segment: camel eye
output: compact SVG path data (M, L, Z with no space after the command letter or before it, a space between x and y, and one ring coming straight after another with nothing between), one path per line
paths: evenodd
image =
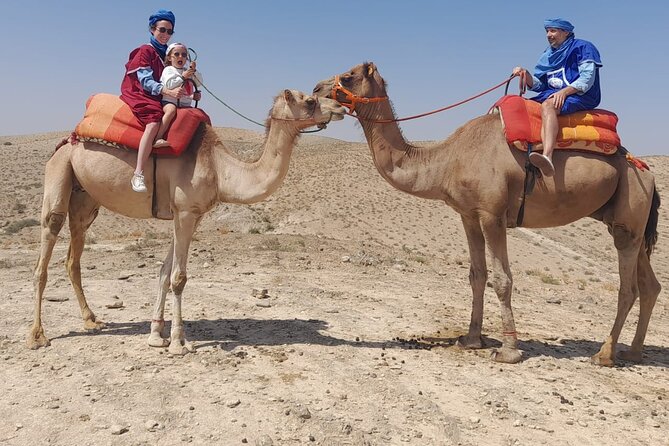
M340 77L340 78L343 83L349 83L352 79L353 78L352 74L347 74Z

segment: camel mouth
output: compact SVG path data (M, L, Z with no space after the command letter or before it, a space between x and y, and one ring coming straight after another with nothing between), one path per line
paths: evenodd
M337 121L342 120L345 118L346 114L345 115L345 110L340 111L342 112L336 111L338 112L332 112L330 117L330 121Z

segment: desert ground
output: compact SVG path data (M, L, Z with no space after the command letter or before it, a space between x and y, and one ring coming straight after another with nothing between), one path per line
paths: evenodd
M669 203L660 208L659 241L651 260L663 287L648 330L643 363L604 368L589 363L612 327L617 305L617 253L603 224L587 218L565 227L541 230L511 229L508 234L514 281L513 307L524 361L514 365L494 363L488 358L502 337L498 301L491 287L487 287L484 326L486 349L463 351L453 341L467 330L471 306L466 239L457 214L442 203L420 199L394 190L374 169L367 145L311 135L300 138L283 186L266 201L253 205L219 205L204 220L191 247L183 306L187 338L195 344L195 353L177 357L147 344L159 269L170 243L171 222L130 220L103 209L88 233L82 264L84 285L91 308L108 326L98 334L84 332L78 306L64 268L69 235L65 225L51 262L43 309L44 327L52 345L32 352L24 345L33 317L33 270L39 247L39 227L44 165L65 132L0 137L3 166L0 177L0 445L276 445L669 445ZM220 127L218 133L240 156L254 158L262 144L263 134ZM653 168L661 196L669 185L669 158L653 156L644 158ZM636 327L638 303L628 317L619 348L628 348ZM165 319L170 319L169 296Z

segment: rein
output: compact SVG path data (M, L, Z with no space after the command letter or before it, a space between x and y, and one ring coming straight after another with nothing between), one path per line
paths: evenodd
M383 119L377 120L361 117L357 114L352 114L355 110L355 105L359 103L363 104L380 102L388 100L388 96L380 97L373 97L369 98L356 95L342 85L340 79L339 75L335 76L330 98L336 100L342 105L350 109L348 115L358 119L373 123L391 123L411 120L441 112L458 106L471 101L492 91L506 84L505 94L508 90L509 82L516 76L512 75L507 79L484 91L461 101L436 110L420 114L402 118L388 119ZM340 101L337 97L338 92L344 93L345 97L344 102Z
M239 112L219 98L210 90L207 87L203 82L199 85L206 91L215 99L237 115L250 122L260 126L265 127L264 124L247 117ZM327 123L316 124L319 128L315 130L303 130L299 133L313 133L321 131L325 129L325 126L331 121L325 122ZM274 118L270 116L270 119L278 120L291 121L304 121L308 119L286 119Z

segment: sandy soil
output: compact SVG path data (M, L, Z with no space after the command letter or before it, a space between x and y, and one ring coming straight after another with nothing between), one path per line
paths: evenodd
M0 172L0 378L0 445L170 445L183 443L233 445L669 445L669 303L666 290L659 296L648 333L643 364L601 368L589 363L612 327L617 301L617 260L612 241L602 224L587 219L559 229L509 231L514 287L513 305L525 360L517 365L496 364L488 358L500 338L499 304L491 287L486 290L485 334L488 348L465 352L452 345L455 338L467 330L471 306L466 241L457 214L441 203L422 200L394 190L374 170L367 145L314 136L301 138L283 187L265 202L250 206L219 205L203 222L192 245L184 301L187 336L196 345L196 353L174 358L164 349L147 347L152 305L157 292L157 275L170 238L170 222L130 220L103 210L88 235L83 261L83 281L91 307L109 326L99 334L84 333L77 305L63 267L69 234L64 229L52 259L43 315L50 348L28 351L24 344L33 315L32 268L37 257L39 220L44 164L63 133L0 138L3 168ZM669 277L669 221L666 204L661 210L659 246L651 259L659 279L666 287ZM233 129L218 129L229 145L251 157L260 147L262 135ZM649 156L661 193L669 183L669 158ZM634 334L638 304L630 314L620 342L628 346ZM267 289L267 298L254 297L254 289Z

